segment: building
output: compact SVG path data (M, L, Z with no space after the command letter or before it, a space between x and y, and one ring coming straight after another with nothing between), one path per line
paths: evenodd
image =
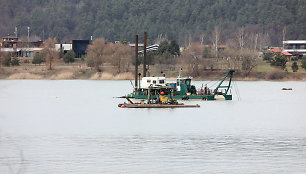
M285 56L286 57L288 61L290 61L293 55L290 53L283 50L283 48L279 47L270 47L266 53L273 53L271 54L276 55L278 53Z
M70 50L72 50L72 44L55 44L55 50L59 50L58 51L62 50L63 54L65 54Z
M147 46L146 49L147 52L152 51L157 51L159 47L159 44L153 44L155 45ZM142 50L138 51L138 54L144 54L144 49L142 48ZM143 48L145 46L142 45Z
M74 52L76 56L76 58L82 58L80 57L85 56L86 52L87 49L89 44L90 44L90 40L72 40L72 49Z
M1 44L1 52L6 52L11 54L11 56L20 57L32 57L36 54L40 52L42 49L42 45L43 41L28 42L19 40L19 38L18 37L10 36L4 36L6 37L2 37Z
M283 41L283 52L287 52L291 54L300 58L301 58L301 57L306 55L306 40L290 40L286 41Z

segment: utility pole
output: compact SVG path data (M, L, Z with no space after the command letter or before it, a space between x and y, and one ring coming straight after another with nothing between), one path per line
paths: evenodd
M147 32L144 32L144 50L143 65L143 77L146 77L146 54L147 40Z

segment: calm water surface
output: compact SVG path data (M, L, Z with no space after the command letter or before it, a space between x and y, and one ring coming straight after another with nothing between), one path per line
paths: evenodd
M0 80L0 174L20 173L33 174L41 173L50 174L56 173L69 174L108 173L267 173L306 173L306 82L235 82L239 90L233 91L234 101L187 101L191 104L199 103L201 108L153 109L122 109L117 107L117 103L123 103L123 99L112 98L131 92L132 88L129 81L62 81ZM293 91L281 91L282 87L292 87ZM236 92L240 94L241 100L239 100ZM194 82L199 87L201 82Z

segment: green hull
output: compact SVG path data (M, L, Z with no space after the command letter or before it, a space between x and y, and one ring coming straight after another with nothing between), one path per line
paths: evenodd
M216 97L213 95L174 95L174 99L177 100L216 100ZM143 99L145 100L148 99L148 95L135 95L131 94L127 96L128 98ZM222 95L224 100L232 100L232 95ZM158 96L153 96L151 97L155 98L153 97L158 98ZM219 95L217 99L221 98L220 97ZM171 96L166 96L169 97Z

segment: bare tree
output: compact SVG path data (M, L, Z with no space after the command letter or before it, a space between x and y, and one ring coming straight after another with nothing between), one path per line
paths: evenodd
M221 34L219 27L217 26L215 26L214 31L213 31L211 40L212 40L214 48L216 59L218 56L218 50L220 39L220 32Z
M85 58L89 67L93 67L99 72L103 71L102 70L102 67L101 67L106 60L108 56L112 54L113 50L112 51L112 47L107 47L107 44L105 40L103 39L95 39L92 44L88 46L87 50L87 54Z
M260 50L266 46L269 46L271 42L270 37L271 36L267 33L261 33L260 35L259 33L258 40L258 45Z
M200 71L202 64L202 54L204 47L198 43L193 43L182 52L181 60L181 64L187 66L188 72L190 76L196 77L200 75Z
M205 34L203 32L200 36L200 44L203 45L204 43Z
M110 61L112 65L117 67L117 72L120 73L121 73L121 70L123 70L127 71L129 69L125 69L128 68L132 61L133 55L133 51L130 46L124 44L118 43L113 45L114 49L114 51L111 57L111 59Z
M157 44L159 44L164 41L167 40L168 40L167 37L167 35L159 34L157 38L156 38L154 42Z
M258 40L259 34L257 33L245 32L245 40L244 44L245 42L244 48L247 48L252 50L256 50L258 47Z
M258 47L257 48L258 40L258 36L259 36L257 32L255 35L254 48L255 51Z
M239 44L239 48L242 50L245 46L245 36L246 38L245 32L245 28L243 27L241 28L239 28L237 33L236 36Z
M242 60L242 70L246 72L246 76L248 76L253 69L257 66L257 59L258 55L256 51L245 50L241 50L239 53Z
M188 39L188 45L189 47L192 43L192 36L189 32Z
M287 28L288 27L284 26L282 32L282 38L284 42L286 39Z
M46 64L48 70L52 70L54 66L54 62L58 60L58 52L55 48L56 40L56 38L48 38L45 42L44 40L42 54L45 60Z

